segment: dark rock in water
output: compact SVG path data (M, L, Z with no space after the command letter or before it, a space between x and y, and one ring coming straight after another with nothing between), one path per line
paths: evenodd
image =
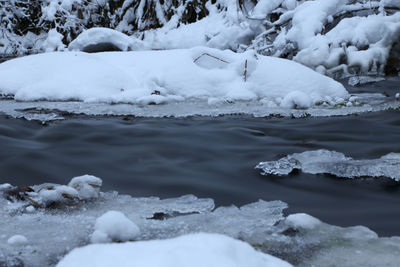
M398 42L394 43L394 44L389 54L386 66L385 67L385 74L388 75L396 75L400 73L400 39Z
M112 43L106 42L108 43L102 43L92 44L87 46L82 49L83 52L92 53L102 52L119 51L123 51L119 47Z

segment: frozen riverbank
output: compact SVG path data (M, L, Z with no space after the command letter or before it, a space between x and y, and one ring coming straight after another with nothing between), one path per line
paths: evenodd
M266 202L261 200L238 208L234 206L214 208L213 199L200 199L189 195L178 198L161 200L157 198L135 198L125 195L119 195L115 192L101 193L97 197L93 194L90 201L86 196L88 192L95 192L99 189L92 184L93 177L86 177L75 178L66 186L48 184L22 189L14 188L10 185L1 185L0 210L2 218L0 230L1 239L9 239L8 243L1 243L0 261L10 264L16 261L31 266L53 266L62 256L73 248L87 244L91 235L96 218L108 211L114 209L122 212L140 228L140 234L135 235L134 240L164 239L197 232L219 233L243 240L258 249L300 266L322 265L332 263L342 266L377 266L381 264L388 266L397 266L400 249L400 237L380 238L373 231L361 226L343 228L326 224L306 214L283 215L282 210L288 207L286 203L279 201ZM76 262L91 261L85 255L86 248L70 256L61 266L76 266ZM255 267L262 262L273 261L273 258L263 257L259 254L253 263ZM112 230L119 225L114 223L105 227L110 233L128 228ZM207 249L195 252L188 247L188 253L200 256L202 252L207 253ZM251 254L250 248L242 245L241 252ZM207 238L199 238L196 246L201 247ZM112 253L112 247L105 246L105 253ZM224 254L220 254L214 259L224 261ZM231 254L232 244L223 250ZM224 245L222 237L212 243L219 242ZM52 204L45 208L41 203ZM157 243L147 243L149 248ZM237 260L236 264L242 262L244 267L246 262ZM203 259L213 262L211 257ZM146 258L142 258L142 262L146 264ZM17 241L17 234L22 235ZM177 244L172 239L170 244ZM140 243L135 247L140 249ZM181 256L177 255L172 260Z

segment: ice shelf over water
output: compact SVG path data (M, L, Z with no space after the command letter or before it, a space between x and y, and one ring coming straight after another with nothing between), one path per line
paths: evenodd
M400 153L390 153L377 159L372 159L356 160L343 154L338 152L321 149L321 150L308 151L300 153L295 153L287 156L276 161L272 161L260 162L256 167L257 169L261 169L263 175L273 174L274 175L288 175L295 169L300 170L306 173L315 174L331 174L336 176L345 178L368 177L386 177L391 178L397 181L400 181Z
M99 181L92 176L82 176L67 185L48 184L22 188L18 188L8 184L0 185L0 266L54 266L68 253L74 248L83 247L80 253L84 254L91 248L84 247L90 243L93 233L101 228L108 233L114 233L109 224L101 226L95 224L98 218L111 210L122 213L124 224L134 224L140 229L133 234L117 232L128 240L133 241L168 239L199 232L222 234L246 242L259 251L272 255L297 266L397 266L400 255L400 237L380 238L372 231L365 227L357 226L344 228L326 224L306 214L293 214L286 217L282 212L288 205L280 201L260 201L240 207L232 206L215 208L213 199L200 199L192 195L162 200L156 197L136 198L126 195L120 195L116 192L100 192L97 196ZM100 250L112 254L113 247L105 245ZM163 243L147 243L150 250ZM244 246L233 241L230 248ZM205 239L200 238L196 245L201 246ZM220 237L218 242L223 242L228 237ZM51 194L51 191L64 192L63 194ZM136 246L126 243L120 247ZM11 239L24 242L6 242ZM169 240L172 245L178 241ZM191 239L183 236L180 240ZM245 250L251 251L248 246Z
M73 115L104 116L126 116L149 117L178 117L201 116L214 116L238 114L249 115L256 117L266 117L271 116L296 118L309 117L318 117L341 116L370 112L400 109L400 101L394 97L387 97L381 94L353 94L345 105L339 105L333 106L326 102L322 103L318 106L306 109L299 109L280 107L276 106L274 107L260 101L219 101L212 103L205 101L192 99L182 102L175 102L157 105L123 104L91 103L72 101L32 101L22 102L9 99L0 100L0 113L16 118L23 118L29 120L46 121L61 120Z

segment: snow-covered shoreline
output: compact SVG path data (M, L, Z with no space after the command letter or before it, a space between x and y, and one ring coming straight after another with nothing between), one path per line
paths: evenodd
M0 14L3 19L0 25L0 54L20 54L57 51L68 49L81 49L86 46L102 44L103 49L132 50L179 49L203 46L224 50L228 49L238 52L255 50L260 54L291 59L327 75L380 74L398 73L400 66L398 61L400 28L400 6L397 0L354 0L324 0L306 1L302 0L214 1L202 1L191 4L181 1L173 2L169 0L164 2L144 0L134 3L128 0L115 4L107 0L85 3L80 0L66 0L62 1L44 1L37 12L29 12L30 4L8 3ZM19 29L19 25L14 17L15 10L26 15L33 30ZM146 1L155 3L149 7L153 12L146 10ZM103 14L107 14L108 20L101 19ZM191 17L187 15L192 11Z
M333 263L343 266L377 266L381 264L388 266L396 266L400 251L400 237L379 238L377 234L365 227L359 226L343 228L327 224L306 214L294 214L286 216L281 212L288 207L286 203L279 201L260 201L240 207L233 206L216 208L212 199L200 199L190 195L177 198L161 200L155 197L145 198L135 198L115 192L97 193L102 180L88 175L72 179L68 186L64 185L46 184L23 188L17 188L7 184L0 185L0 214L3 219L0 223L0 240L9 242L0 242L0 261L9 264L22 261L26 266L54 266L63 256L76 247L83 247L72 252L60 266L78 266L75 264L95 260L87 256L92 251L105 251L103 255L98 255L96 261L101 259L115 252L112 245L85 247L91 241L109 242L113 239L127 241L168 239L200 232L222 234L249 243L259 251L270 254L296 265L309 266ZM247 245L223 236L194 235L180 238L195 243L194 246L202 249L194 251L189 246L184 254L167 254L162 258L173 263L180 258L183 264L187 263L185 256L201 257L210 253L204 245L210 242L221 244L218 248L226 252L214 257L203 257L208 263L229 260L233 247L248 247L240 251L246 255L254 253L262 257L255 256L253 264L265 257L258 254ZM122 249L117 253L123 261L129 253L140 251L151 251L157 247L184 244L180 241L172 239L168 240L134 244L127 243L114 246ZM139 257L135 260L156 264L157 259L144 257ZM104 217L111 210L116 210L124 215ZM128 230L133 223L141 230L124 233L124 229ZM239 266L247 266L248 262L246 258L236 261ZM100 232L104 235L110 235L111 239L98 239ZM97 230L96 239L91 238Z

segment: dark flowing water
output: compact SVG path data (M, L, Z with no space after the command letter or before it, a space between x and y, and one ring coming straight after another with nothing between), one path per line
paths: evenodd
M376 158L391 152L400 152L400 121L399 112L387 111L356 116L294 119L286 118L256 118L244 116L198 117L179 119L162 118L158 119L134 118L126 120L120 117L75 117L45 126L38 123L0 117L0 183L8 182L17 185L27 185L49 182L65 184L75 175L92 174L102 178L104 182L103 190L115 190L135 196L147 196L172 197L188 194L214 198L218 205L245 204L259 199L270 200L283 200L289 204L289 213L305 212L315 216L328 223L343 226L364 225L376 231L381 235L400 235L400 183L385 178L349 179L340 179L326 175L313 175L301 173L287 177L263 176L254 167L259 161L274 160L288 154L323 148L340 152L358 159Z
M365 225L383 236L400 235L400 183L386 178L340 179L327 175L295 174L287 177L263 176L253 167L261 161L275 160L288 154L323 148L340 152L358 159L376 158L391 152L400 152L400 119L398 110L356 116L294 119L286 118L255 118L243 116L207 117L197 117L181 119L156 119L134 118L129 119L97 117L76 117L47 125L0 116L0 183L8 182L19 186L51 182L65 184L73 177L87 173L101 177L104 183L103 190L114 190L136 196L174 197L187 194L214 198L217 205L246 204L260 199L269 200L283 200L289 204L288 213L306 212L328 223L342 226ZM360 87L346 87L352 93L383 93L392 97L400 88L398 76L379 83L367 84Z

